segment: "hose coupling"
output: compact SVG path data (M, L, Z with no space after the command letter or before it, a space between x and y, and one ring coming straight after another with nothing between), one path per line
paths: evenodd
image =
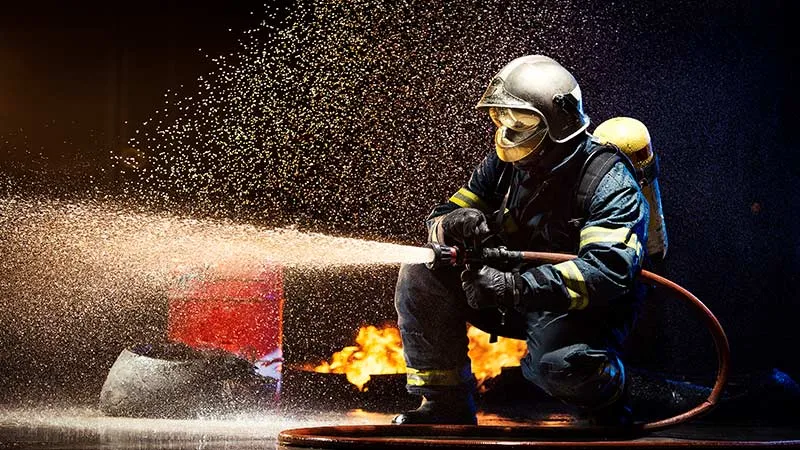
M425 264L429 269L434 270L443 267L454 267L460 264L459 259L459 252L460 254L459 247L443 245L435 243L428 243L423 246L432 250L434 254L433 260Z

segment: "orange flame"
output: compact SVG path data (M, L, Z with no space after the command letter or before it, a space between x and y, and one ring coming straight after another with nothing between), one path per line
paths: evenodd
M495 343L489 343L490 335L475 327L470 326L467 332L469 339L469 350L468 354L471 360L471 369L476 379L478 388L482 390L486 381L500 374L503 367L514 367L520 365L520 361L527 351L526 341L521 340L499 337Z
M360 329L356 339L356 345L346 347L332 356L330 363L323 362L312 370L316 372L327 373L345 373L348 381L363 391L365 385L370 379L370 375L405 373L406 368L403 356L399 329L389 326L380 329L371 325Z
M366 383L370 380L370 375L405 373L406 368L402 351L402 344L399 331L396 327L389 325L380 328L371 325L361 327L356 338L356 345L346 347L333 355L330 362L323 362L311 370L316 372L327 373L345 373L349 382L357 386L359 390L364 391ZM503 367L519 366L520 360L525 355L526 345L524 341L500 337L495 344L489 344L489 334L470 326L467 332L469 339L469 356L472 362L472 371L476 378L479 388L487 380L499 374Z

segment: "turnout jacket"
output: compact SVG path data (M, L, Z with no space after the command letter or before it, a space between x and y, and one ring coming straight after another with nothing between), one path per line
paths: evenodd
M490 152L476 168L468 182L446 202L435 207L426 220L431 242L445 243L440 224L445 214L461 207L476 208L484 212L499 241L509 249L576 254L577 258L557 264L527 265L518 268L526 285L518 309L563 312L606 306L616 301L635 300L640 290L635 288L635 276L640 270L646 257L646 246L649 212L647 203L634 176L621 159L602 176L594 192L587 192L585 205L578 204L577 197L582 169L590 154L604 146L587 134L567 159L548 163L546 154L530 167L521 168L500 160L494 151Z

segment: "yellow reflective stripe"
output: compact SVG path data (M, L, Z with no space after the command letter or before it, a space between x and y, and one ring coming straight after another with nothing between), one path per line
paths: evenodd
M589 302L587 289L584 277L577 266L573 261L566 261L553 266L561 275L570 298L569 310L580 310L586 308Z
M458 205L461 207L470 208L472 207L484 210L488 209L487 208L485 203L482 199L472 192L465 188L462 188L450 198L449 201Z
M483 207L485 206L484 202L477 195L465 188L461 188L457 193L457 195L461 195L465 197L470 200L474 204Z
M459 191L450 198L450 201L457 204L462 207L476 207L474 200L467 196L462 193L462 191Z
M468 208L472 206L460 198L457 195L457 194L452 196L449 200L451 202L456 204L461 207L466 208Z
M622 242L626 242L629 234L634 235L629 228L619 228L613 229L596 226L590 226L581 230L580 237L580 246L582 247L586 245L601 242L609 242L613 243Z
M638 240L638 236L628 228L621 228L613 229L596 226L590 226L581 230L580 237L580 246L581 248L587 245L599 243L623 243L628 247L632 249L639 255L641 255L642 249L642 245Z
M454 386L462 383L461 371L456 369L442 370L419 370L407 367L406 372L407 380L407 384L411 386L440 385Z

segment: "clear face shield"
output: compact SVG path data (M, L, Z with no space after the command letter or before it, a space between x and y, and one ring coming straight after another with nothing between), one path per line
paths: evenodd
M516 162L535 152L541 145L547 133L547 128L542 117L535 112L519 109L491 107L488 112L497 129L495 136L495 143L497 154L502 161L509 162Z

